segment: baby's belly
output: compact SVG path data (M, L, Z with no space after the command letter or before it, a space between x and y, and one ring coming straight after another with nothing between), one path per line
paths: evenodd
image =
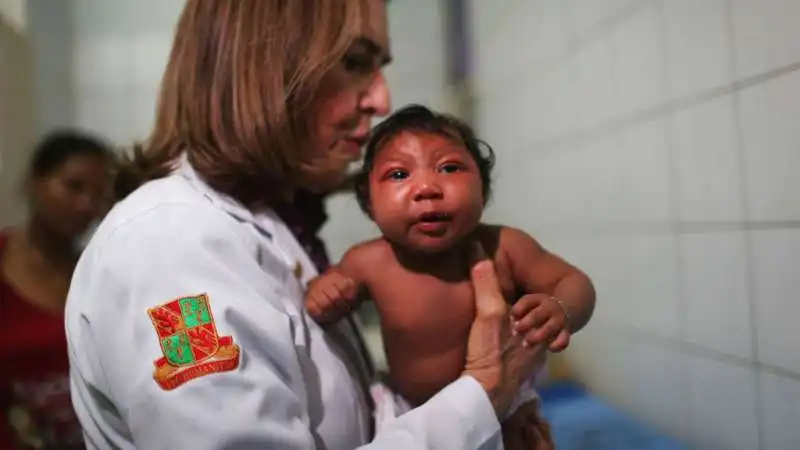
M407 400L414 406L422 404L439 391L460 377L465 364L466 348L466 339L455 341L450 345L443 346L441 341L434 345L420 345L419 339L412 339L417 342L408 342L404 339L398 339L387 333L384 338L385 348L389 370L389 379L392 389Z

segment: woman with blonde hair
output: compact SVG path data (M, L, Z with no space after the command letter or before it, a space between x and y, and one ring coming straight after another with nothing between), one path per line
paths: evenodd
M505 412L523 379L530 374L541 349L523 349L520 340L509 333L508 314L490 261L477 261L473 270L477 312L463 377L374 437L367 384L371 373L351 342L358 330L345 325L324 330L306 317L302 302L306 283L317 274L314 265L275 210L298 191L327 192L342 183L349 163L359 159L373 117L389 113L389 93L381 68L390 61L385 0L188 0L178 23L174 43L162 85L154 130L146 145L136 150L120 175L117 193L125 197L102 222L82 256L71 285L66 314L74 404L90 448L165 450L184 449L482 449L502 447L499 419Z

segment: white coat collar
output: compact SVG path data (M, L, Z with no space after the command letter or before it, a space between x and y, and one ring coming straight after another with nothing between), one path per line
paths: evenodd
M275 236L276 230L276 226L275 222L282 220L271 210L255 213L237 200L229 196L215 190L204 181L190 164L186 155L182 155L178 160L174 172L186 180L192 187L200 192L210 201L216 206L222 209L237 219L244 222L252 224L260 230L264 232L271 238Z

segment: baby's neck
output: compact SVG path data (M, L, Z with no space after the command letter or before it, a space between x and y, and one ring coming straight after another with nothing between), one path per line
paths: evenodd
M423 252L410 248L392 244L392 247L398 262L409 271L420 273L425 273L447 281L460 281L469 274L470 250L469 246L464 243L460 243L445 250L433 253L431 252Z

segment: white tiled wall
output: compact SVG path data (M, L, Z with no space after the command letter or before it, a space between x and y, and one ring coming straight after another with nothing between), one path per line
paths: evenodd
M0 17L0 228L17 223L23 218L25 210L22 186L23 178L35 132L35 121L33 105L33 84L30 79L32 71L30 42L20 28L7 22L4 17Z
M35 88L35 103L37 130L41 135L56 128L77 126L75 114L75 97L76 87L73 82L74 77L72 68L74 51L73 45L74 35L74 25L71 18L73 1L69 0L54 2L50 0L28 0L28 35L30 39L34 66L33 77Z
M171 45L173 29L183 2L150 0L133 2L129 1L73 0L73 19L75 23L74 56L72 60L72 71L75 89L75 117L78 125L102 132L114 141L122 145L130 145L133 141L145 139L148 135L153 119L157 91Z
M171 44L173 28L183 3L179 1L140 0L135 2L124 0L64 0L57 2L46 0L29 0L30 31L35 50L38 117L39 128L43 131L62 126L75 126L102 134L118 145L125 146L147 137L153 118L157 90Z
M800 2L787 0L509 0L502 2L472 1L473 27L477 37L476 97L479 132L494 146L498 156L496 195L488 216L532 231L547 246L583 267L592 275L600 292L596 319L575 341L567 356L582 379L595 391L701 450L797 450L800 446L800 343L794 331L800 312L797 299L800 288L800 184L796 175L800 161Z
M5 22L5 26L9 26L19 32L23 32L26 24L26 0L0 0L0 20Z

